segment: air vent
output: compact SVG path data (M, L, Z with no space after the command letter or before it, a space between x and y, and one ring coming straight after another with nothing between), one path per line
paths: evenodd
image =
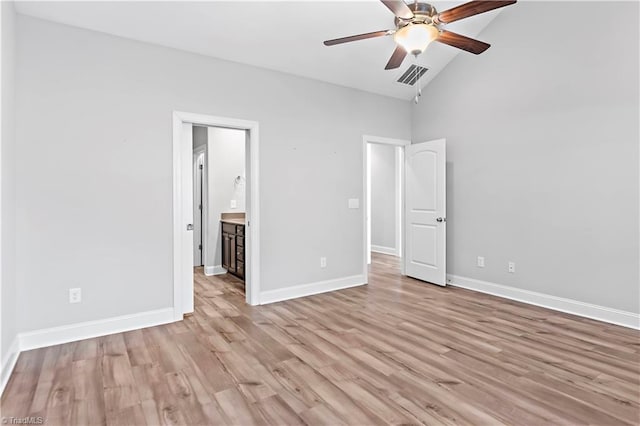
M411 65L402 75L397 81L404 84L410 85L414 85L418 79L424 75L429 69L424 67L413 65Z

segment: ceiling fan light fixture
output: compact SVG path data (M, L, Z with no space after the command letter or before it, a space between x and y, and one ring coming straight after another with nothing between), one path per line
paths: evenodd
M415 55L422 53L426 49L428 45L438 37L439 31L437 27L433 24L415 23L411 23L397 30L394 35L394 41L403 48L408 53Z

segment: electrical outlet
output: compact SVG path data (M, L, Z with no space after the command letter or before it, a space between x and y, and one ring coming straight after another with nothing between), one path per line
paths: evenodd
M230 208L237 208L237 202L235 199L230 201Z
M478 256L477 259L477 266L481 268L484 268L485 266L485 258L481 256Z
M515 263L513 262L509 262L508 265L508 272L511 273L515 273Z
M69 291L69 303L80 303L81 301L81 288L70 288Z
M327 261L326 257L321 257L320 260L320 267L322 268L326 268L327 264Z

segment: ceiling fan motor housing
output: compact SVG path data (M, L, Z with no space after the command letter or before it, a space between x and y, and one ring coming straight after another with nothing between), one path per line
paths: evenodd
M419 2L411 2L407 4L408 8L414 13L414 17L410 19L404 19L397 17L395 19L395 24L398 29L409 24L437 24L436 18L437 16L437 11L435 7L430 4L423 2Z

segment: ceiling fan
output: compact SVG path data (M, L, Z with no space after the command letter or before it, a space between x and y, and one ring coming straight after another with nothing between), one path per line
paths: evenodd
M408 53L416 56L423 52L432 41L437 41L478 55L489 48L489 44L443 29L443 26L449 23L516 3L516 0L502 1L472 1L439 13L432 5L418 0L414 0L409 3L399 0L382 0L380 1L395 14L395 29L378 31L324 41L324 45L328 46L377 37L393 35L397 46L386 66L386 70L399 68Z

